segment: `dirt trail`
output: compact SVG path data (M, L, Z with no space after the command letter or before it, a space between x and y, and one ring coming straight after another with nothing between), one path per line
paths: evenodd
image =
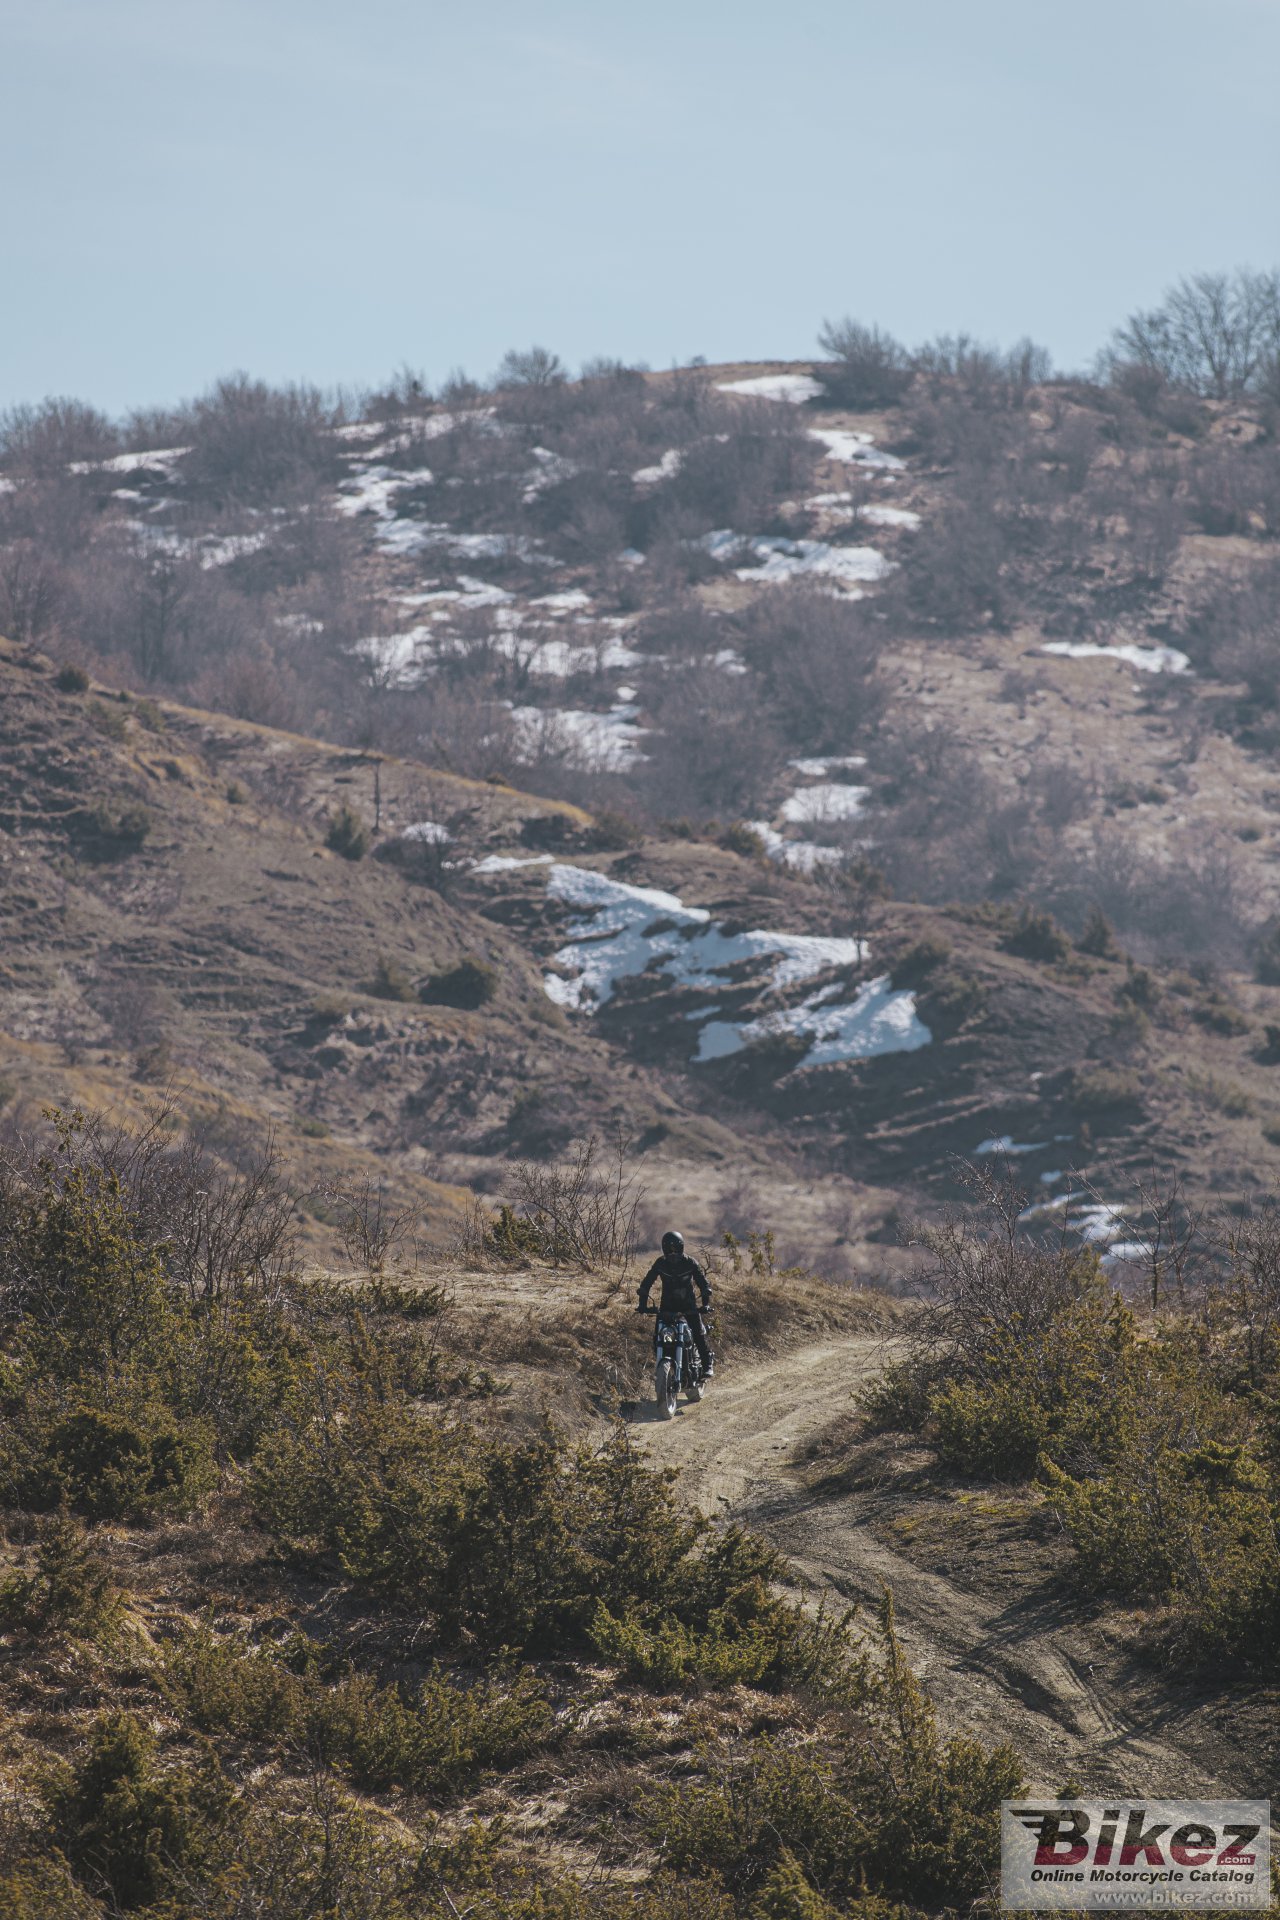
M851 1390L884 1364L885 1344L881 1335L847 1335L800 1349L763 1365L728 1367L700 1405L689 1405L669 1425L646 1419L640 1427L653 1458L682 1469L681 1490L703 1510L746 1522L780 1548L810 1579L848 1600L876 1600L886 1584L892 1588L902 1640L946 1727L1015 1743L1033 1787L1057 1791L1070 1777L1097 1791L1227 1792L1222 1781L1176 1741L1179 1711L1140 1673L1121 1683L1114 1651L1097 1631L1046 1606L1043 1596L999 1602L922 1569L873 1536L863 1521L867 1495L814 1493L794 1465L806 1440L849 1409Z

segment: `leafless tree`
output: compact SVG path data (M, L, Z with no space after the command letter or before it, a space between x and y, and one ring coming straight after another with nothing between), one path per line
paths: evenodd
M1280 352L1280 272L1243 269L1233 272L1200 273L1185 277L1166 293L1163 303L1152 310L1135 312L1113 336L1109 357L1113 369L1132 362L1155 370L1167 380L1213 398L1232 398L1254 388L1270 373Z
M38 643L54 628L59 598L60 575L50 556L32 539L19 539L0 551L0 632L19 644Z
M417 1214L416 1207L395 1205L383 1182L365 1174L358 1182L336 1185L325 1190L337 1208L337 1228L345 1253L352 1266L369 1273L381 1272L388 1258L413 1240Z
M819 347L829 357L828 364L818 369L820 378L834 399L853 408L874 408L890 405L899 400L911 381L910 357L898 341L876 325L865 325L848 317L837 321L825 320L818 336Z
M561 384L566 378L565 369L558 355L544 347L536 345L526 350L509 349L502 360L497 377L498 384L507 386L545 388Z
M602 1266L626 1270L635 1236L635 1223L645 1192L631 1166L630 1140L620 1127L606 1139L592 1133L574 1144L566 1161L551 1168L527 1161L516 1166L512 1186L520 1220L526 1223L539 1250L554 1264L590 1269Z

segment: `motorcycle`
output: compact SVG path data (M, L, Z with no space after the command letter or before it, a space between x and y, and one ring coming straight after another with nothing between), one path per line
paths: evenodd
M691 1401L701 1401L705 1390L705 1377L693 1332L685 1315L647 1307L644 1312L655 1315L654 1344L654 1378L656 1407L660 1420L674 1417L681 1391L685 1391Z

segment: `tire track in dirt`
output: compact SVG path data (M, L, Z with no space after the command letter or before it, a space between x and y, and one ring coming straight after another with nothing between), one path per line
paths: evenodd
M863 1522L870 1496L815 1494L802 1480L794 1464L806 1440L849 1409L850 1395L885 1363L886 1342L876 1335L849 1335L804 1347L763 1365L734 1367L712 1385L703 1404L683 1406L675 1421L660 1423L643 1408L639 1427L652 1458L681 1469L680 1491L703 1511L749 1524L782 1550L811 1582L849 1601L877 1601L885 1585L892 1589L902 1641L946 1728L972 1732L988 1742L1012 1740L1035 1789L1057 1791L1070 1778L1095 1791L1183 1793L1229 1790L1177 1741L1170 1711L1153 1685L1144 1705L1141 1677L1122 1690L1094 1676L1106 1650L1085 1624L1057 1616L1042 1596L999 1599L965 1590L938 1573L925 1571L873 1535Z

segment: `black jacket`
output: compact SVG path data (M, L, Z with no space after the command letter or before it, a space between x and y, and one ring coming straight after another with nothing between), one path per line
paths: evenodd
M655 1261L641 1283L639 1291L639 1304L642 1309L647 1306L651 1289L656 1281L661 1281L660 1308L661 1312L691 1314L710 1305L711 1294L705 1273L698 1263L685 1255L672 1260L664 1256Z

